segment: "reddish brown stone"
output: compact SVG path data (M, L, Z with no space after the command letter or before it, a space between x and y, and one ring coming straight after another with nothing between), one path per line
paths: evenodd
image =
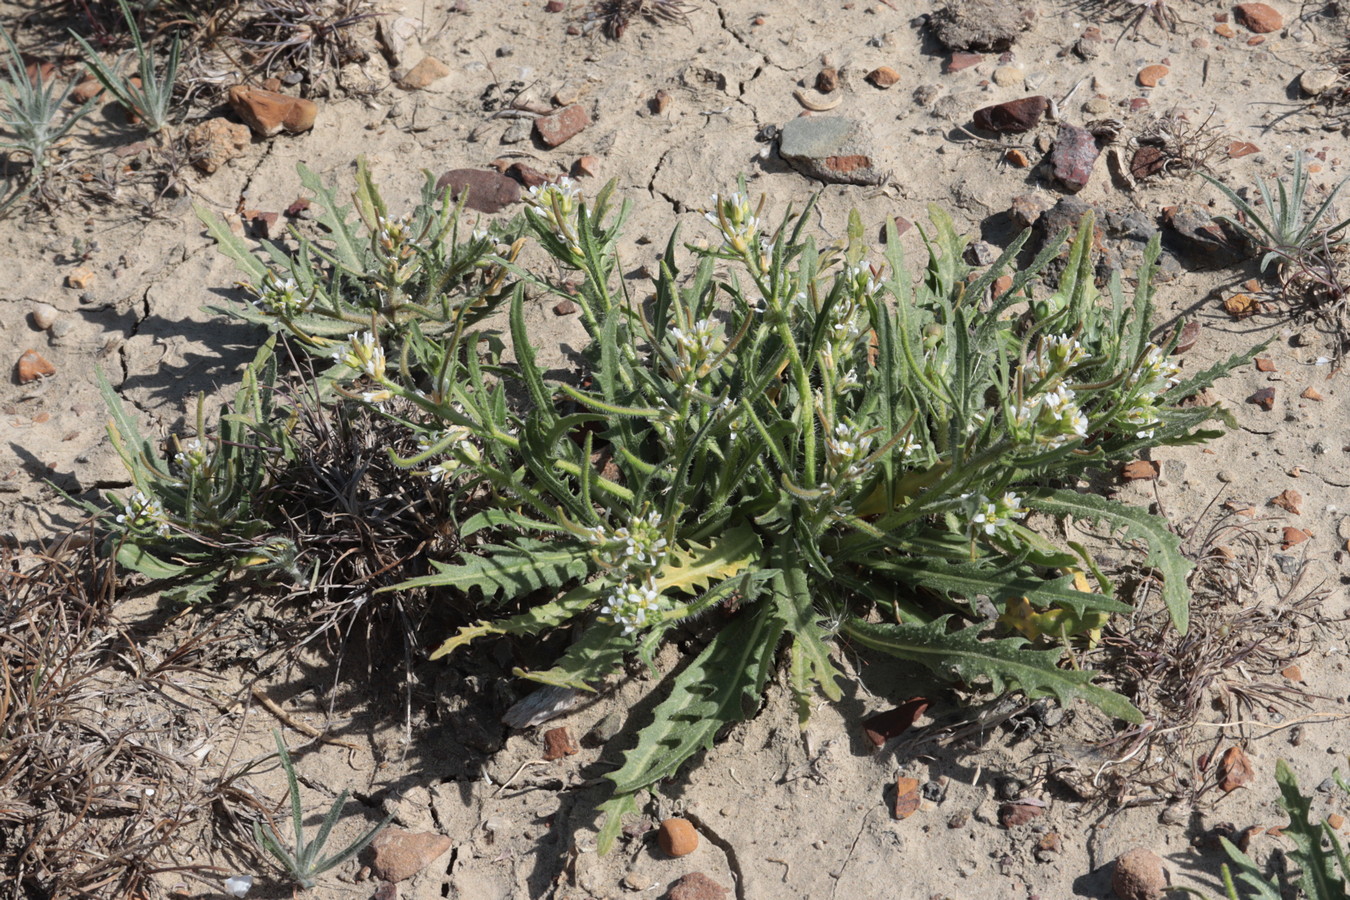
M1234 17L1236 22L1256 34L1263 34L1279 31L1283 26L1283 19L1280 13L1268 4L1257 2L1238 4L1234 9Z
M837 68L830 66L823 68L819 71L815 80L815 86L817 91L824 94L830 93L838 89L840 81L840 77Z
M16 375L19 383L29 383L40 379L45 376L56 375L56 369L49 361L34 349L29 349L22 354L16 364Z
M1122 476L1125 481L1154 480L1160 475L1160 465L1156 461L1142 460L1134 460L1124 464L1122 471Z
M1137 148L1131 159L1130 166L1130 173L1135 179L1143 180L1164 170L1167 160L1165 155L1161 148L1153 145L1143 145Z
M1171 72L1168 66L1155 64L1147 66L1139 71L1137 75L1137 81L1141 86L1150 88L1155 87Z
M1297 515L1301 515L1301 506L1304 498L1300 492L1292 488L1284 491L1270 500L1270 505L1283 509L1292 514Z
M1026 168L1030 166L1030 160L1022 150L1015 148L1011 148L1005 152L1004 159L1011 165L1018 168Z
M546 175L526 164L517 162L510 165L505 169L505 174L522 184L527 188L538 187L556 180L555 178Z
M980 64L984 58L983 54L964 52L954 52L944 65L945 72L952 73Z
M282 131L294 134L310 130L313 126L318 108L312 101L243 85L237 85L229 89L228 96L229 104L236 114L260 136L271 137Z
M487 170L467 169L455 169L444 173L436 183L436 190L443 190L448 187L453 198L457 200L467 192L466 207L485 213L494 213L520 200L520 186L514 179Z
M594 177L598 175L599 171L599 159L595 156L591 155L587 155L579 158L575 161L572 168L572 172L575 177Z
M1303 399L1307 399L1312 401L1319 402L1323 400L1323 396L1314 387L1308 386L1300 395Z
M920 783L918 779L906 777L896 777L896 796L893 813L895 819L905 819L917 812L921 802Z
M415 833L396 827L385 827L371 844L373 851L372 869L381 878L390 882L399 882L411 877L424 869L449 850L454 843L449 836L431 832Z
M580 751L573 741L568 730L564 725L547 731L543 734L546 751L543 759L550 761L556 760L566 756L574 755Z
M1161 900L1168 888L1168 880L1163 860L1156 853L1144 848L1133 848L1116 859L1112 874L1112 889L1114 896L1120 900Z
M1226 298L1223 302L1224 309L1235 319L1241 319L1249 317L1260 311L1260 302L1249 294L1239 293Z
M1236 31L1231 25L1225 23L1217 25L1214 29L1214 33L1226 39L1230 39L1236 36Z
M690 854L697 848L699 841L698 832L687 819L675 817L663 820L660 824L657 837L659 846L668 855L672 857L681 857Z
M560 0L548 0L545 6L545 11L549 13L557 13L561 12L566 8L565 3Z
M1253 361L1258 372L1274 372L1276 368L1273 360L1268 357L1258 357Z
M538 136L548 147L557 147L573 137L591 124L591 119L585 108L579 104L572 104L550 115L538 117L535 121L535 129Z
M578 311L578 307L576 303L569 299L563 299L556 304L553 308L554 315L561 317L574 314Z
M91 76L82 80L72 91L70 96L72 101L79 104L83 104L99 96L104 89L102 84L95 78Z
M1272 411L1275 400L1275 388L1265 388L1257 391L1247 398L1247 402L1258 406L1265 411Z
M1002 827L1009 829L1025 824L1045 814L1045 809L1042 805L1030 803L1005 803L1000 806L998 812L999 821Z
M407 72L400 80L400 85L411 90L421 90L449 75L451 70L445 63L433 57L428 56L422 59Z
M869 156L856 154L854 155L826 157L824 163L825 167L841 175L864 169L870 168L872 163Z
M1234 159L1244 157L1259 152L1259 147L1253 143L1242 141L1232 141L1228 146L1227 151L1229 158Z
M1226 794L1251 781L1254 776L1254 772L1250 760L1242 749L1236 745L1228 749L1221 758L1218 771L1219 786Z
M865 737L873 747L881 747L889 740L907 730L929 706L929 699L920 697L910 699L900 706L869 717L862 723Z
M888 66L881 66L868 73L865 79L879 89L888 89L900 81L900 74L894 69Z
M1048 107L1048 98L1041 96L1033 96L977 109L972 118L975 126L982 129L999 133L1019 133L1029 131L1039 123Z
M250 130L248 126L231 122L221 116L198 123L191 128L187 135L188 156L193 165L206 174L212 174L228 161L238 155L250 142Z
M667 900L721 900L729 893L728 889L723 887L708 876L700 872L695 872L685 875L672 884L666 895Z
M1061 122L1050 157L1054 178L1067 190L1075 193L1083 189L1090 178L1093 166L1100 152L1094 136L1084 128Z

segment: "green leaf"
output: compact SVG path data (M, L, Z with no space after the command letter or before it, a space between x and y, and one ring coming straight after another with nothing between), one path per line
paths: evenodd
M614 785L616 795L598 808L609 818L600 832L599 852L608 853L619 828L617 823L623 813L635 811L632 794L676 772L681 764L699 751L711 747L718 731L726 725L747 718L747 710L757 708L759 696L772 670L777 647L786 625L773 605L762 603L745 610L715 635L705 649L672 679L667 697L653 711L654 721L639 732L637 746L626 753L622 768L606 776Z
M571 645L561 658L547 671L531 673L517 667L513 672L516 676L540 683L594 692L592 684L610 674L633 648L631 639L625 639L622 626L611 622L604 622L592 626L578 641Z
M1193 565L1180 550L1180 538L1169 530L1164 520L1143 510L1097 496L1066 490L1055 490L1031 494L1025 500L1027 506L1060 517L1068 516L1091 521L1104 521L1125 532L1125 538L1142 542L1147 551L1146 562L1158 571L1162 578L1162 597L1174 626L1181 635L1188 631L1190 595L1187 579Z
M474 625L462 627L458 633L444 642L430 655L430 659L435 660L480 637L490 634L536 634L565 623L586 610L597 600L606 584L601 581L595 581L572 590L559 599L536 606L520 614L495 622L480 622Z
M904 584L920 585L956 597L971 598L986 594L994 604L1012 597L1024 597L1038 607L1061 606L1072 610L1079 618L1089 611L1128 613L1133 607L1109 596L1076 590L1072 574L1050 579L1039 577L1024 567L993 568L979 562L955 563L925 555L922 559L902 558L875 560L864 558L858 562L875 572L886 575Z
M136 544L129 541L121 545L116 554L117 562L127 568L147 576L154 580L166 580L181 577L190 571L190 566L168 562L153 554Z
M748 568L762 553L761 541L752 527L745 524L727 531L710 548L689 542L678 546L671 550L656 582L659 592L675 589L695 594L715 582L725 581Z
M538 541L521 538L511 545L484 545L473 555L468 555L460 565L429 561L437 573L415 578L379 589L376 593L416 588L449 587L467 593L476 588L489 597L501 594L511 599L534 590L560 587L569 581L583 577L591 570L590 550L585 547Z
M851 638L867 647L922 664L941 678L969 683L979 679L988 679L995 693L1017 687L1029 698L1053 696L1063 705L1074 699L1086 700L1112 716L1136 723L1144 721L1142 715L1125 697L1091 684L1092 673L1058 669L1060 650L1026 650L1024 638L981 640L979 625L952 632L947 631L947 615L926 624L871 623L855 618L845 619L841 629Z
M1296 776L1284 760L1278 760L1276 778L1281 794L1280 804L1290 816L1290 824L1283 831L1294 843L1296 848L1290 854L1302 869L1298 886L1310 900L1338 900L1347 896L1344 876L1350 876L1350 872L1337 873L1333 858L1343 857L1342 849L1334 832L1330 827L1312 820L1312 800L1300 792ZM1335 857L1323 845L1323 840L1329 837Z
M813 685L817 687L830 700L842 699L842 690L839 684L840 674L830 661L830 649L819 626L820 614L815 607L815 594L804 570L797 566L783 570L774 582L774 599L780 616L792 638L789 674L790 682L797 706L799 723L804 728L809 717ZM780 551L774 559L781 564L786 564L787 554Z

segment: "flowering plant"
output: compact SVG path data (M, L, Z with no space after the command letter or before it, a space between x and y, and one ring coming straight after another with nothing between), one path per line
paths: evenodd
M855 213L844 245L821 248L807 232L807 215L788 212L773 231L741 193L714 197L706 218L717 231L716 247L690 247L692 270L683 270L676 234L668 242L652 298L643 303L615 292L615 240L628 207L608 216L609 186L589 205L571 183L533 191L525 224L565 272L582 275L579 291L499 256L519 283L511 295L512 363L485 340L408 335L407 354L427 377L415 383L369 363L376 349L353 337L347 371L417 410L402 421L418 435L420 452L395 462L473 500L479 510L460 529L468 548L458 561L431 560L433 572L387 589L439 587L517 602L548 590L553 596L511 616L470 625L438 647L435 658L488 634L528 635L579 624L579 637L550 670L517 673L543 683L591 691L634 651L654 667L654 652L675 628L692 628L703 637L696 658L662 682L663 699L616 773L600 844L610 846L638 791L671 774L730 722L741 719L772 673L781 643L789 647L789 680L804 721L817 690L833 700L842 696L830 649L836 637L917 662L946 678L1093 704L1133 722L1140 714L1124 698L1091 683L1091 673L1059 668L1062 642L1127 609L1079 545L1059 546L1033 527L1032 513L1100 521L1142 544L1177 628L1187 627L1187 564L1165 522L1144 512L1076 489L1079 476L1154 446L1201 440L1216 433L1198 429L1217 409L1177 404L1235 364L1238 358L1184 379L1171 342L1150 336L1150 279L1159 248L1151 244L1132 299L1113 276L1104 297L1091 279L1091 222L1083 223L1055 290L1038 298L1037 278L1062 247L1061 235L999 294L992 285L1021 249L1023 236L978 278L961 260L966 239L934 208L924 276L912 282L892 228L885 257L871 257ZM524 323L525 288L573 297L592 340L581 384L546 381ZM1007 631L991 630L990 603Z
M140 432L110 384L100 375L100 386L110 413L109 436L132 480L134 490L125 499L109 494L112 509L108 550L123 565L159 581L163 597L190 602L205 598L233 572L282 572L298 580L295 545L289 539L276 536L268 520L264 488L270 481L272 468L283 464L294 455L286 419L275 411L271 389L276 376L273 339L266 343L247 367L232 406L212 428L207 426L204 398L198 399L194 434L170 438L167 453L161 453ZM83 504L92 514L103 514L97 505Z

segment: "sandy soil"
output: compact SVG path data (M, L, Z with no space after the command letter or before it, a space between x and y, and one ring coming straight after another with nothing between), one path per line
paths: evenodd
M368 26L369 60L341 69L310 133L257 140L211 177L182 167L180 191L155 200L157 182L132 170L124 147L144 137L110 108L93 113L68 146L57 205L1 220L0 360L9 366L31 347L51 361L57 374L36 384L0 382L0 528L22 543L55 533L73 516L47 482L73 493L125 487L127 479L105 435L95 372L101 369L156 435L180 427L198 394L230 385L261 339L258 329L211 314L203 306L238 301L233 264L215 251L190 210L193 200L227 217L247 208L280 212L301 194L296 163L344 183L363 154L396 210L413 202L422 172L521 160L547 174L569 171L580 156L597 157L591 190L612 177L636 208L620 252L636 285L677 221L691 238L707 230L697 211L741 174L774 214L820 191L819 228L841 236L850 207L874 224L895 216L921 222L930 202L948 208L961 227L999 245L1014 233L1007 212L1015 196L1061 197L1039 160L1054 123L1004 138L969 132L974 109L1036 93L1055 99L1062 122L1118 119L1122 151L1157 115L1176 109L1224 135L1210 166L1235 187L1286 170L1296 149L1316 159L1321 192L1350 174L1350 148L1332 115L1299 92L1297 78L1345 48L1345 23L1312 6L1276 3L1286 25L1255 44L1227 5L1180 0L1175 31L1146 18L1120 41L1128 9L1040 2L1011 49L956 72L922 20L930 7L910 0L834 3L700 2L685 27L634 20L619 41L585 28L584 5L549 14L539 2L378 0L386 20L416 19L404 67L429 54L447 63L451 74L418 92L398 88ZM659 897L678 876L700 870L740 897L1110 897L1110 862L1128 847L1147 846L1165 858L1174 882L1216 894L1219 851L1203 839L1216 825L1279 826L1273 765L1285 757L1311 789L1340 761L1349 684L1342 633L1332 624L1306 629L1302 705L1247 710L1245 728L1208 709L1175 758L1190 761L1192 788L1137 774L1129 740L1098 747L1103 725L1082 709L1047 730L1031 711L946 739L939 733L869 751L857 725L864 716L931 691L935 724L968 719L955 697L880 659L845 655L857 677L840 705L821 704L805 733L777 687L755 720L733 729L696 767L654 794L614 854L594 853L595 808L622 737L606 753L584 738L580 754L541 765L541 729L508 730L500 715L526 688L508 679L518 648L486 646L476 655L413 667L411 732L405 736L401 676L368 675L358 659L338 673L321 652L266 673L257 686L292 714L361 748L313 745L298 756L314 809L345 786L355 791L348 833L382 806L404 827L448 834L454 850L398 889L402 897ZM1350 417L1330 338L1270 301L1264 314L1235 322L1220 305L1256 273L1254 264L1216 268L1169 256L1159 294L1159 321L1192 316L1204 324L1188 368L1268 340L1273 372L1245 365L1213 389L1240 426L1208 447L1160 451L1161 478L1118 487L1127 502L1157 505L1181 530L1215 523L1225 502L1251 511L1246 603L1269 610L1317 588L1318 610L1329 621L1347 614L1341 518L1350 477ZM838 114L869 124L873 162L889 174L881 186L820 185L787 168L764 135L802 112L793 90L812 87L824 64L841 70ZM209 733L216 748L200 763L203 779L268 749L274 716L234 697L259 672L242 662L265 640L264 611L247 603L224 615L233 642L199 678L227 711L187 718L179 748ZM1227 212L1218 192L1198 178L1160 177L1127 188L1102 157L1078 200L1157 226L1163 207L1188 203ZM521 102L576 98L594 123L553 151L532 139L501 143L518 119L496 117L483 98L516 85ZM641 671L557 721L577 738L641 720ZM1197 761L1242 741L1258 777L1226 795ZM666 858L645 829L676 812L693 820L704 839L693 856ZM285 896L256 861L235 858L205 830L196 854L229 871L257 870L260 896ZM578 343L579 327L539 303L532 315L545 350ZM126 612L152 645L191 625L147 606ZM897 775L929 784L920 812L900 820L890 810ZM1045 802L1044 814L1024 825L1001 827L999 803L1025 797ZM369 896L376 885L351 882L352 865L321 896ZM28 313L40 301L59 309L60 331L38 331ZM284 785L276 771L250 777L260 796L280 800ZM1094 24L1103 34L1099 55L1083 58L1070 48ZM1250 850L1262 862L1279 853L1282 839L1261 832ZM896 86L878 90L863 77L882 64L900 73ZM1140 88L1137 73L1153 63L1171 68L1158 87ZM1304 497L1299 515L1268 504L1291 487ZM1310 531L1312 539L1281 551L1285 524ZM1315 810L1344 812L1335 793L1316 793ZM1272 410L1245 401L1263 387L1276 389ZM1258 152L1230 160L1229 141L1253 142ZM1005 160L1008 148L1022 149L1034 165L1022 169ZM209 881L188 883L190 896L220 896ZM0 18L17 22L24 8L0 2Z

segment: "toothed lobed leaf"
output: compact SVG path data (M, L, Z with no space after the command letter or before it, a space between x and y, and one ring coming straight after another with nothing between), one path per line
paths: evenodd
M785 624L779 609L771 603L758 603L742 611L737 618L714 634L708 645L669 681L667 697L652 710L653 721L638 732L638 745L625 753L622 768L606 776L614 785L615 796L598 808L608 818L600 832L599 853L606 853L618 831L621 813L635 810L631 795L659 780L674 774L682 763L701 750L710 749L720 728L743 719L759 705L759 696L768 679Z
M845 620L841 630L856 642L896 657L919 663L943 679L968 683L987 679L994 693L1017 688L1030 698L1051 696L1064 705L1077 698L1092 703L1108 714L1135 723L1142 722L1142 714L1125 697L1091 684L1091 673L1065 670L1058 668L1061 650L1025 650L1026 639L1018 637L990 640L982 639L980 625L950 632L947 628L948 615L925 624L870 623L854 618Z
M430 587L448 587L467 593L476 589L486 597L504 596L512 599L532 591L548 588L559 588L571 581L585 576L592 568L589 547L569 546L522 538L509 545L498 544L484 545L462 563L454 564L430 561L435 573L381 588L380 592Z
M1188 631L1190 594L1188 578L1193 565L1182 553L1178 536L1168 529L1166 521L1143 510L1097 496L1064 490L1033 493L1023 500L1026 506L1057 516L1107 523L1123 532L1126 539L1140 542L1146 552L1146 562L1162 575L1162 598L1175 628L1183 635Z

